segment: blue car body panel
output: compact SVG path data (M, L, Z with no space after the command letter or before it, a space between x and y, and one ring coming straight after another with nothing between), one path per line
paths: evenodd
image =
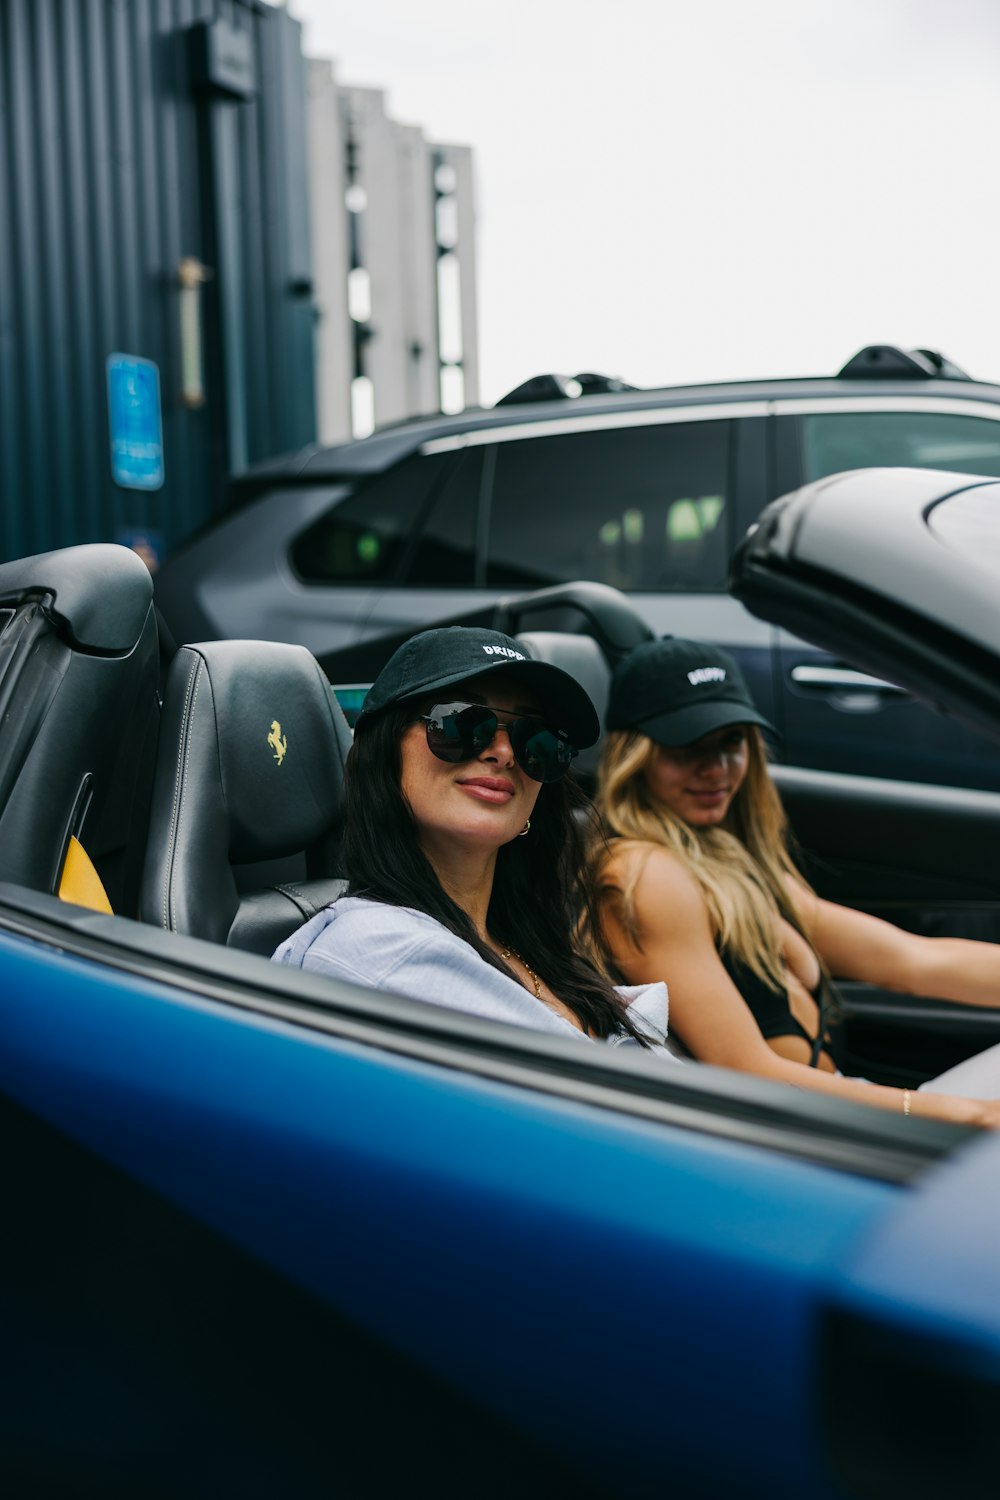
M620 1493L643 1493L656 1475L739 1484L744 1495L837 1494L816 1458L815 1344L818 1309L847 1266L912 1198L892 1186L419 1063L236 1010L14 937L0 936L2 1051L0 1085L9 1096L578 1464ZM783 1413L783 1441L774 1444L773 1412Z
M905 1194L895 1209L861 1245L855 1257L847 1263L837 1300L889 1327L907 1327L912 1337L959 1339L982 1352L982 1370L1000 1383L1000 1191L1000 1140L991 1134L925 1175L918 1193Z

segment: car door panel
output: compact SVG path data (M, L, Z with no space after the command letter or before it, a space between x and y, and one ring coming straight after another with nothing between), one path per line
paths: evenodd
M410 1493L416 1453L423 1477L439 1496L544 1496L562 1493L598 1500L610 1492L511 1422L380 1338L269 1263L75 1139L0 1093L0 1125L5 1153L5 1229L0 1251L6 1361L18 1378L6 1380L0 1414L0 1490L9 1497L140 1496L172 1500L272 1500L330 1500L332 1491L360 1500ZM392 1444L385 1443L385 1412L392 1411Z
M791 763L809 767L835 766L844 772L1000 791L1000 752L994 742L869 675L854 673L849 663L807 645L781 629L776 635L776 679L781 697L786 759Z
M797 842L804 854L807 873L820 893L832 900L869 910L928 935L978 936L1000 942L1000 793L916 784L780 765L773 769Z
M0 1059L0 1086L11 1098L180 1208L437 1378L454 1383L479 1406L614 1494L648 1494L669 1440L672 1477L694 1487L735 1486L756 1497L834 1496L813 1456L808 1330L846 1252L895 1203L899 1188L758 1150L477 1079L180 994L169 987L57 955L42 974L36 945L0 936L8 981L2 1001L8 1045ZM616 1423L580 1421L599 1382L628 1393L628 1443ZM775 1450L766 1417L778 1399L793 1436ZM721 1411L731 1440L708 1460ZM765 1341L771 1374L765 1386L754 1378Z
M1000 1043L1000 1012L889 992L870 986L841 981L836 984L841 1033L838 1060L843 1072L895 1087L916 1087L935 1078L966 1059Z
M830 1474L859 1500L881 1500L888 1492L907 1496L909 1500L938 1500L942 1494L987 1496L996 1489L996 1413L1000 1399L1000 1366L995 1339L1000 1317L1000 1197L995 1190L1000 1163L1000 1141L992 1133L927 1177L846 1261L843 1276L818 1329L821 1366L819 1409ZM951 1273L943 1275L938 1254L946 1239L952 1250Z
M774 772L808 880L822 897L860 909L926 936L953 936L1000 942L1000 795L991 792L927 786L777 765ZM873 987L840 981L836 986L843 1010L843 1070L896 1086L919 1084L985 1047L1000 1043L1000 1009L994 1011L890 993Z

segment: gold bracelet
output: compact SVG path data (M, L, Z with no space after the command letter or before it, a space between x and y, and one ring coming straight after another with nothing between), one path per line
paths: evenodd
M908 1088L903 1088L902 1093L902 1109L904 1117L910 1118L911 1113L911 1090Z

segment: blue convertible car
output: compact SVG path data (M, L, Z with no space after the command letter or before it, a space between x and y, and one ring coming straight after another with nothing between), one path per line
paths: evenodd
M0 1103L4 1126L2 1492L5 1496L566 1496L917 1497L993 1493L1000 1354L1000 1138L852 1105L692 1064L680 1068L494 1024L269 964L266 953L336 890L338 786L350 734L336 696L304 648L242 641L186 645L164 663L146 568L125 549L93 545L0 566ZM747 603L853 664L997 733L1000 485L963 476L883 470L833 477L772 505L736 560L735 589ZM779 768L811 878L824 891L926 929L1000 936L999 795ZM1000 1015L844 987L849 1044L858 1072L913 1083L1000 1035ZM587 678L629 643L620 600L582 588L578 629L524 632L528 651L574 659ZM523 623L515 600L501 623Z

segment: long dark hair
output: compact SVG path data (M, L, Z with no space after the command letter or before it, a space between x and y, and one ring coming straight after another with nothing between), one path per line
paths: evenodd
M569 778L541 786L528 834L499 848L487 920L491 936L523 957L588 1031L602 1038L622 1030L645 1045L645 1039L629 1018L627 1006L595 964L577 950L573 930L582 911L594 922L595 894L586 871L584 818L596 816L588 800ZM344 783L344 835L340 855L350 894L424 912L471 946L490 965L520 983L515 974L479 936L470 918L446 893L420 847L416 822L401 789L401 737L414 715L413 704L402 703L358 725L346 765Z

